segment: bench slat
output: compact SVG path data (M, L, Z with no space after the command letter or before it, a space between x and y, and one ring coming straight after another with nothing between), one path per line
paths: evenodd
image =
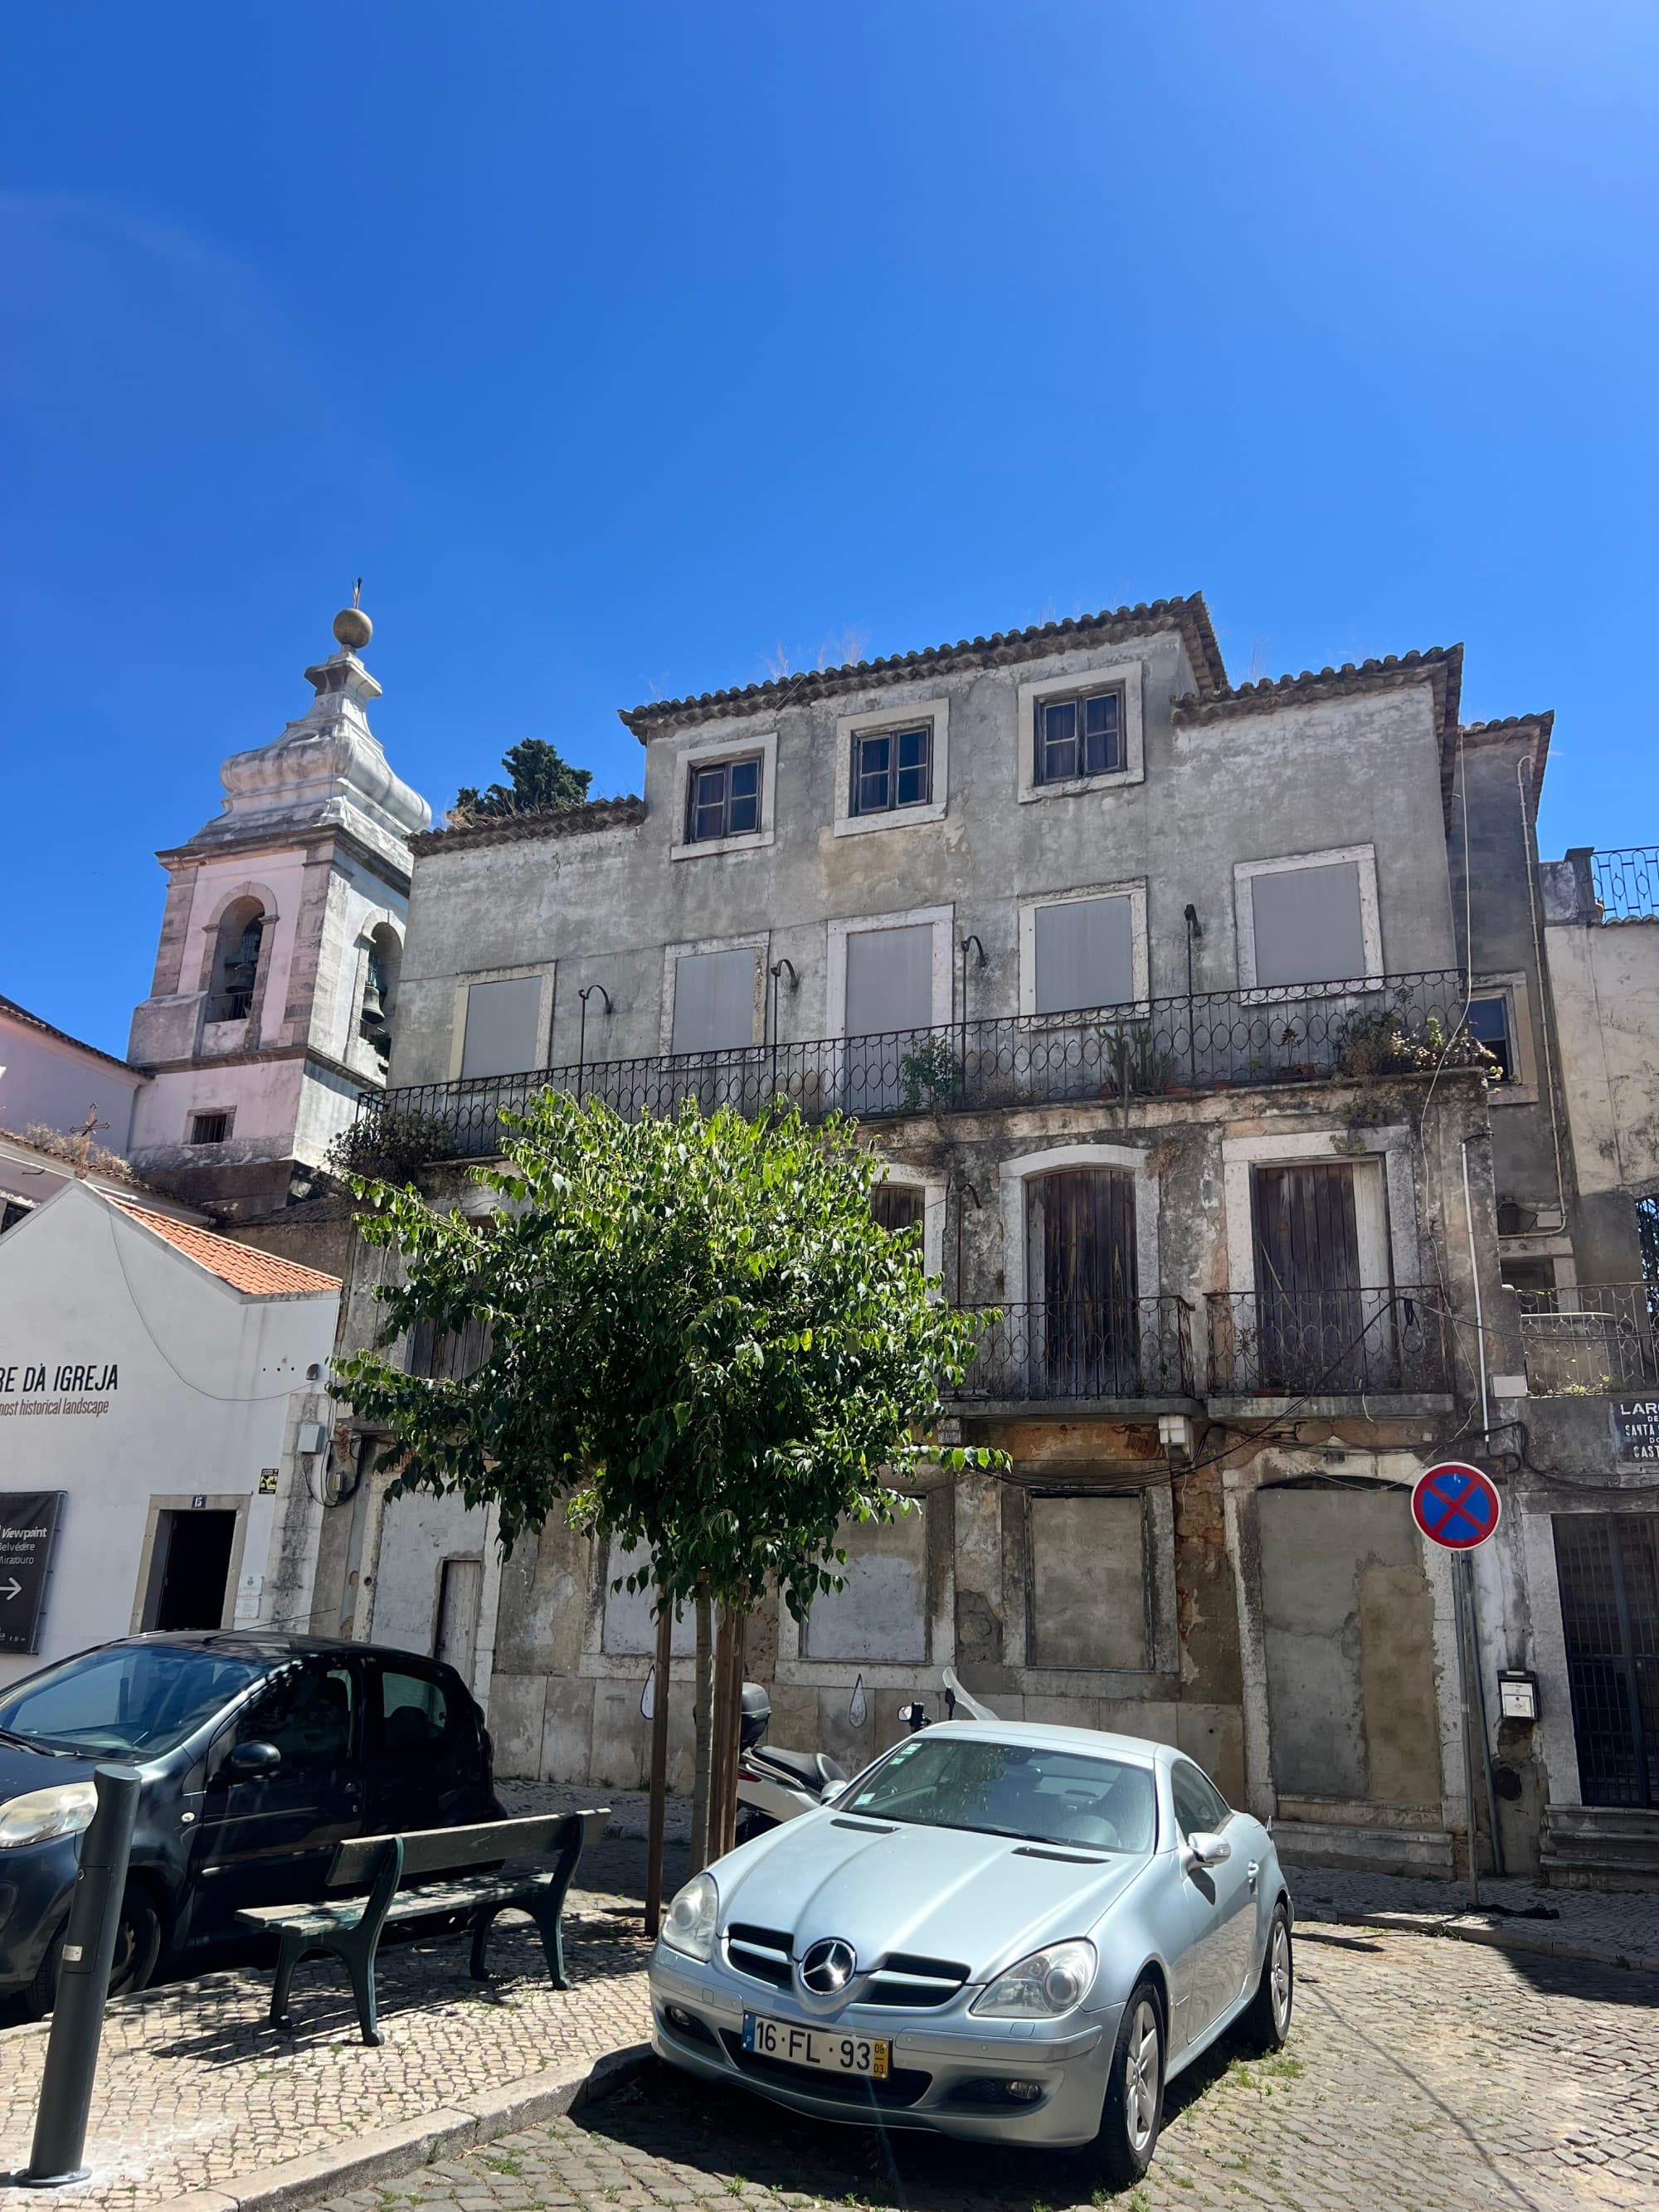
M544 1852L553 1847L568 1820L575 1816L584 1822L586 1845L596 1844L610 1818L608 1808L580 1812L532 1816L456 1827L404 1832L404 1878L460 1869L488 1862ZM389 1835L349 1838L339 1844L326 1881L330 1890L360 1887L370 1881Z
M504 1873L452 1883L438 1883L397 1892L387 1910L386 1920L392 1923L464 1910L485 1903L509 1899L553 1887L557 1876L550 1869L518 1874ZM246 1921L274 1926L353 1927L361 1915L362 1901L353 1899L335 1905L326 1901L245 1908L237 1917Z

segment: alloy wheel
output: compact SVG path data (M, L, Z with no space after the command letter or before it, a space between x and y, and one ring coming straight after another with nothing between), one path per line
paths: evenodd
M1282 1917L1275 1918L1271 1941L1269 1980L1273 2021L1276 2033L1281 2039L1288 2033L1292 2003L1292 1966L1289 1931Z
M1157 2128L1160 2079L1160 2032L1156 2009L1149 1999L1143 1998L1138 2002L1131 2024L1125 2069L1125 2101L1127 2133L1138 2155L1146 2154Z

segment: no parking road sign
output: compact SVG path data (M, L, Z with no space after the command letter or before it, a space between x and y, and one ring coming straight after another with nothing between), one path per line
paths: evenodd
M1419 1478L1413 1489L1411 1504L1413 1518L1422 1534L1437 1545L1452 1551L1469 1551L1487 1540L1497 1530L1501 1515L1500 1495L1492 1480L1478 1468L1463 1462L1448 1462L1430 1468Z

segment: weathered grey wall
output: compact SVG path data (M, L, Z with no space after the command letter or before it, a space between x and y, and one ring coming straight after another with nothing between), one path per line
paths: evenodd
M1154 994L1185 989L1185 904L1194 903L1203 927L1194 981L1201 991L1237 986L1233 863L1368 843L1376 845L1384 966L1394 973L1455 964L1431 698L1426 684L1175 729L1170 703L1192 680L1176 639L1155 634L1137 643L1073 651L1005 669L927 674L817 702L653 736L645 757L646 819L635 827L422 853L412 894L392 1073L398 1085L448 1080L457 981L500 969L557 967L549 1065L575 1062L580 985L602 982L617 1011L606 1020L591 1000L587 1059L653 1054L665 1048L665 947L761 935L770 962L787 955L801 981L780 1009L783 1038L815 1038L830 1033L827 922L952 906L956 931L981 936L989 964L970 978L973 1013L1018 1011L1018 902L1024 895L1145 881ZM1130 663L1144 671L1145 781L1079 794L1018 802L1019 686L1097 667L1108 675ZM837 718L942 697L949 705L949 805L944 818L849 836L835 835ZM668 858L681 834L684 752L726 740L747 745L769 729L777 736L776 789L767 797L775 841L753 850Z

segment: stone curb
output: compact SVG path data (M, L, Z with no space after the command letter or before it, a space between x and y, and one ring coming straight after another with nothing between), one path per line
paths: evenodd
M1527 1926L1491 1925L1451 1918L1442 1919L1386 1910L1366 1911L1323 1907L1297 1914L1298 1923L1350 1925L1465 1942L1506 1950L1522 1951L1626 1970L1659 1974L1659 1956L1595 1944L1559 1931Z
M143 2212L298 2212L323 2200L438 2162L440 2159L599 2102L629 2083L652 2054L649 2044L642 2042L605 2052L591 2063L560 2074L539 2073L489 2088L459 2104L384 2127L216 2187L193 2191L144 2208Z

